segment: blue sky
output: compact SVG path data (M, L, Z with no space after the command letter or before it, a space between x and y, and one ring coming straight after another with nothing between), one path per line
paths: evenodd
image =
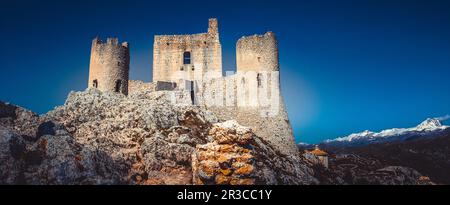
M152 48L154 34L181 34L206 32L208 18L215 17L219 19L219 29L223 52L223 69L235 70L235 43L243 35L261 34L269 30L276 33L279 43L282 89L297 142L313 143L367 129L376 131L381 129L395 127L412 127L428 117L443 116L450 113L450 1L376 0L257 1L83 1L23 1L3 1L0 10L0 38L2 42L0 49L0 100L10 102L43 114L55 106L63 104L69 91L86 89L87 83L91 40L97 35L103 38L112 36L131 43L131 79L151 81Z

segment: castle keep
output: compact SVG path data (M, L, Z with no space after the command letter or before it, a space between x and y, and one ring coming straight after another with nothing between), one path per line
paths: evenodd
M106 42L102 42L98 38L94 39L92 45L88 87L94 87L102 91L111 91L121 93L125 95L140 91L160 91L167 92L176 105L194 106L200 106L212 112L221 120L235 119L242 125L251 127L256 134L270 143L282 153L289 154L297 153L292 131L280 92L278 52L278 45L274 32L268 32L262 35L256 35L239 38L236 45L236 72L230 75L222 76L222 50L219 37L219 32L217 19L209 19L208 29L206 33L186 35L158 35L154 36L153 53L153 82L149 83L138 81L129 80L129 69L130 57L128 43L124 42L120 44L116 38L109 38Z
M191 80L198 79L206 73L215 73L215 77L222 77L222 62L221 45L219 41L218 24L217 19L210 19L209 22L208 32L204 33L189 35L158 35L154 37L153 56L153 82L162 81L175 81L180 79Z

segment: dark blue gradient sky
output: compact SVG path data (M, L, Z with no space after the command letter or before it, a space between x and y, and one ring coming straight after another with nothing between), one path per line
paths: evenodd
M275 32L279 41L282 90L297 141L312 143L368 129L377 131L385 128L414 126L426 118L450 114L450 1L378 0L276 1L151 1L27 1L5 0L0 5L0 99L43 113L63 103L69 91L86 89L91 41L97 35L104 38L111 36L130 42L131 50L131 78L147 81L151 79L153 35L158 34L181 34L206 32L208 18L217 16L223 52L223 66L225 70L235 70L235 43L241 36L264 32L270 30Z

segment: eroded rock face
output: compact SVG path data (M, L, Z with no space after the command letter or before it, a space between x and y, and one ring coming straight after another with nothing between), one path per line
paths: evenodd
M24 137L33 138L36 134L36 129L38 125L39 127L40 120L38 115L30 111L20 107L7 103L0 101L0 124L4 127L13 130L18 134Z
M239 125L234 121L219 122L214 114L200 107L190 106L175 106L170 104L170 96L167 91L135 92L127 96L120 94L107 92L103 93L92 88L82 92L72 92L64 105L57 108L42 116L12 105L1 104L0 129L0 184L7 184L307 184L316 183L309 168L305 166L297 156L286 156L275 151L270 144L262 140L249 129Z
M212 141L206 144L198 145L192 157L192 164L194 177L193 182L196 184L229 184L233 185L238 184L311 184L318 183L316 179L312 177L312 170L303 164L301 159L297 155L289 156L284 155L276 151L269 143L265 142L254 134L250 128L240 126L236 121L233 120L222 123L215 123L209 132L209 137Z
M166 92L146 92L132 94L128 97L115 93L102 93L95 90L88 90L84 92L72 93L64 106L60 107L48 113L45 117L59 122L68 128L78 143L82 144L89 150L94 150L100 154L93 154L96 160L92 164L101 163L100 169L96 169L95 177L100 183L125 184L190 184L192 177L190 166L191 162L190 156L196 144L205 142L205 133L209 129L210 123L216 120L211 113L207 113L195 107L177 107L171 105ZM92 160L88 157L81 157L81 163L86 160Z
M255 184L256 182L254 163L255 158L250 144L254 136L253 132L249 128L241 126L235 121L225 121L227 122L215 124L211 129L208 136L212 142L205 144L197 145L196 150L192 155L193 183L196 184L215 184L248 185Z
M0 126L0 174L0 184L79 184L83 182L84 178L83 171L77 159L78 153L82 152L82 147L78 144L74 142L72 136L63 129L59 124L52 128L53 135L42 135L38 137L30 138L18 134L14 130L6 129Z

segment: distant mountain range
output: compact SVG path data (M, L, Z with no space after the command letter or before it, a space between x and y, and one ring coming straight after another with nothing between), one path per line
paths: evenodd
M315 175L324 184L388 184L400 181L405 184L419 184L423 183L428 184L450 184L450 176L447 171L450 170L450 126L442 125L443 118L429 118L414 127L408 128L395 128L383 130L379 132L365 131L358 133L351 134L347 136L325 141L319 144L320 148L329 153L329 170L315 169ZM406 172L398 177L386 177L386 170L396 168L393 171L395 176L401 172ZM299 150L312 149L314 145L302 143L298 144ZM418 172L421 175L417 181ZM407 181L399 179L409 179Z
M358 133L351 134L347 136L334 139L330 140L326 140L320 145L324 145L328 147L355 147L368 145L372 144L392 142L406 141L416 139L427 138L431 138L439 136L446 132L450 132L450 127L442 124L440 119L436 118L428 118L417 126L410 128L395 128L383 130L379 132L373 132L368 130Z

